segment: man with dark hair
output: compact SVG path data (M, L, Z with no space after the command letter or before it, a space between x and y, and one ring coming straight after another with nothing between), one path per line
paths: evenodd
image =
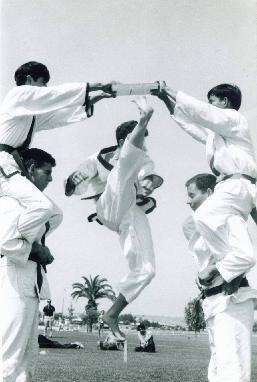
M45 163L47 163L51 164L51 168L56 166L56 162L54 158L48 153L43 150L36 148L30 148L30 149L23 151L21 154L23 160L26 165L26 168L28 168L32 165L33 165L38 168L42 167Z
M190 203L191 208L195 211L202 203L202 202L206 200L206 197L211 195L214 191L214 190L216 183L216 178L214 175L210 174L203 173L195 176L191 178L187 181L185 185L187 188L188 195L193 195L192 199Z
M239 110L239 109L241 105L241 100L242 98L241 91L238 86L229 84L221 84L214 87L208 91L207 96L208 100L213 104L214 99L211 97L215 97L224 102L225 98L230 102L230 108L237 110Z
M120 143L118 142L122 139L123 141L133 130L138 123L137 121L133 120L131 120L123 123L116 128L116 140L118 145ZM145 136L148 136L148 130L147 131L146 129Z
M96 212L95 217L100 224L104 224L107 228L118 233L124 255L128 263L130 271L128 275L120 281L118 287L119 295L111 307L103 316L103 320L110 328L118 340L124 341L124 334L119 330L118 321L118 316L128 303L132 302L152 279L155 273L155 267L154 254L150 227L145 213L151 212L155 206L155 200L149 196L155 188L160 187L163 181L161 177L155 174L153 161L147 156L144 147L144 140L147 133L147 125L153 113L153 109L147 105L145 97L136 102L141 115L138 124L133 121L127 122L118 127L118 146L109 147L90 157L73 173L67 179L65 191L66 195L89 193L88 186L93 186L91 190L96 200Z
M143 352L154 353L155 351L155 345L152 332L148 329L147 330L145 326L142 322L141 324L139 324L137 328L139 341L140 341L140 345L136 347L135 348L135 352Z
M196 228L192 215L184 223L183 228L189 249L197 263L198 273L197 283L201 291L202 304L208 331L211 353L208 374L208 381L215 382L234 381L232 382L250 381L251 367L251 345L252 327L254 315L254 307L257 301L257 291L250 288L245 275L255 263L255 259L250 238L246 229L242 232L238 233L238 221L239 217L231 215L226 223L229 228L227 232L227 241L231 249L218 256L211 252ZM216 177L211 174L199 174L189 179L186 183L188 198L187 202L195 214L200 207L206 203L213 193ZM235 249L242 252L241 256L230 260L229 264L224 262L224 273L233 272L235 276L230 282L226 282L222 273L217 272L214 277L206 281L202 276L210 267L213 267L232 253ZM242 273L238 275L238 268ZM246 251L248 256L243 256Z
M238 267L237 274L229 270L229 264L239 257L247 258L248 254L246 249L235 247L233 251L223 258L223 253L230 251L227 236L230 232L227 223L228 217L236 215L238 224L237 231L239 235L247 235L245 223L250 213L257 223L255 206L257 169L252 141L247 121L238 111L241 103L241 92L237 86L228 84L221 84L211 89L208 93L208 103L202 102L180 91L176 91L163 84L160 92L154 92L166 105L174 120L178 123L180 127L197 140L206 144L207 160L213 172L219 179L215 191L201 207L197 209L194 216L196 227L213 255L221 258L214 269L209 268L209 275L206 270L206 278L215 276L217 269L228 283L234 278L242 273L243 269Z
M27 246L25 241L21 241L18 237L0 258L0 288L1 334L0 345L1 361L3 369L3 381L31 381L38 351L37 339L38 335L38 312L39 300L50 299L50 292L46 276L46 265L53 261L53 257L45 244L45 237L61 223L62 214L59 208L55 204L47 223L41 225L31 249ZM52 180L52 167L56 165L54 158L43 150L35 149L28 149L23 155L25 164L31 180L38 189L42 192ZM4 195L0 200L0 247L3 247L2 243L15 232L22 212L24 208L17 200Z
M50 76L47 67L41 63L31 61L18 68L15 73L15 79L17 86L9 91L2 104L0 115L0 196L8 196L16 199L25 207L21 214L16 231L2 243L1 253L5 254L19 235L20 240L30 249L42 225L46 223L52 214L53 204L25 177L29 178L28 172L22 162L21 156L23 151L29 147L33 133L42 130L48 130L60 127L83 120L92 115L94 104L104 98L109 98L114 96L111 90L111 84L71 83L47 87ZM94 92L100 90L100 95Z
M197 188L202 191L207 191L209 187L213 192L216 185L217 180L216 177L211 174L201 173L202 174L198 174L189 179L186 183L186 187L187 187L191 184L196 184Z
M26 63L22 65L15 71L14 78L17 86L25 85L29 75L35 81L36 81L40 78L42 78L42 84L45 85L49 82L50 78L50 74L48 68L43 64L38 62L32 61Z
M47 300L47 304L43 309L44 328L44 336L47 337L47 332L49 327L49 336L52 337L53 332L52 328L54 320L54 316L55 308L51 303L51 300L49 299Z

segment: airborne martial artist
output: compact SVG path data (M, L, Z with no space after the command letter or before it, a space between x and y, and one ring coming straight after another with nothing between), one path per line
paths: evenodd
M1 357L0 362L3 367L3 382L28 382L32 380L38 352L38 326L39 300L50 299L50 292L46 274L46 265L53 261L53 257L45 244L45 236L58 227L62 219L62 213L54 203L52 213L47 224L42 224L31 251L25 243L20 240L13 242L13 246L0 258L0 309L1 313L0 328L0 351ZM31 180L40 191L44 190L52 179L52 169L55 165L55 159L45 151L37 149L29 149L24 152L24 162L27 167ZM17 200L4 195L0 200L0 245L13 234L17 227L19 219L24 208Z
M146 104L146 99L142 97L136 102L140 112L140 122L131 121L121 124L116 130L116 135L118 146L107 148L88 158L86 162L82 163L76 171L70 175L66 183L66 195L83 194L88 190L88 186L92 187L96 196L96 219L111 230L118 233L122 249L130 270L127 276L118 283L119 296L103 317L104 322L110 327L117 339L125 340L124 334L120 332L118 324L118 316L128 303L132 302L152 279L155 273L155 265L153 245L149 223L145 213L151 212L155 206L155 200L149 196L155 188L161 186L163 179L155 174L153 161L149 158L144 149L144 139L147 134L147 125L153 113L153 109Z
M188 197L188 203L193 211L193 215L186 220L183 226L184 233L189 243L189 249L196 261L198 270L198 285L202 291L201 295L203 299L202 305L208 330L211 355L208 372L208 382L250 382L251 370L251 348L252 328L254 316L254 308L257 302L257 290L251 288L245 276L255 264L256 260L250 238L246 229L238 233L242 223L246 225L245 220L238 215L231 215L227 222L227 240L230 248L219 257L211 252L196 228L193 216L200 207L204 205L213 193L217 178L211 174L197 174L186 182ZM207 281L205 275L210 267L217 270L216 275ZM231 259L228 263L226 258L235 248L240 255ZM232 281L225 282L228 270L232 277ZM240 219L241 224L237 224Z
M69 83L56 86L46 87L50 77L49 72L46 66L37 62L28 62L17 69L15 73L15 79L17 86L9 91L1 106L0 113L0 196L6 195L17 199L24 207L15 231L2 243L1 253L4 255L14 244L18 237L29 250L43 224L47 222L52 213L53 204L26 178L28 174L22 162L20 155L24 149L28 148L34 132L56 128L83 120L92 115L94 104L103 98L114 97L107 91L111 92L111 85L80 83ZM104 91L99 94L91 95L96 90Z
M231 216L238 216L242 218L237 220L237 229L238 235L246 235L245 221L251 213L257 225L256 214L256 187L257 169L253 145L247 120L238 111L241 104L241 91L236 85L224 84L216 86L209 91L207 95L209 103L200 101L180 91L174 91L164 83L161 92L154 93L165 103L173 118L179 125L185 131L198 141L206 144L206 153L208 162L214 174L220 177L214 192L202 206L198 209L194 216L196 227L200 234L204 239L211 253L221 259L225 251L227 255L223 263L217 264L217 268L222 274L227 283L233 279L234 273L231 265L236 257L241 255L242 247L234 248L233 252L229 252L229 245L227 241L227 219ZM209 267L210 277L218 270Z

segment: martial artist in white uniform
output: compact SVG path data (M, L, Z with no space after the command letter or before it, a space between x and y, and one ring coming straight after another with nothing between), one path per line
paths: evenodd
M5 255L0 257L0 304L1 318L0 322L1 340L1 362L4 382L26 382L31 381L37 358L38 350L38 314L39 300L50 299L50 293L45 271L45 265L52 262L53 258L43 241L45 236L55 229L61 223L62 214L59 208L53 203L52 215L49 219L48 232L44 223L37 235L36 240L39 244L34 243L31 253L26 243L18 239ZM13 234L24 207L15 199L3 195L0 199L0 244ZM42 150L32 149L25 154L27 159L32 158L34 159L28 170L35 185L42 191L52 179L51 175L52 167L56 161L51 157L49 162L49 154L43 152L43 158L45 162L41 165L38 161L42 154ZM41 250L40 254L37 249Z
M199 141L206 144L206 153L208 162L215 175L219 175L219 182L210 198L197 211L194 217L197 229L206 242L212 254L222 258L224 251L228 251L228 245L226 237L228 217L235 215L243 218L237 220L237 230L239 234L245 235L245 221L255 208L256 202L256 188L257 168L254 154L254 150L248 124L245 118L237 111L241 104L241 90L234 85L222 84L211 89L208 93L209 103L202 102L180 91L176 92L164 85L162 92L158 95L164 102L170 111L175 121L189 134ZM224 279L228 282L232 280L234 275L229 265L243 248L234 248L234 252L226 256L226 266L222 263L217 265L218 270L223 273ZM246 247L244 256L248 256Z
M88 192L88 185L94 186L94 195L98 194L96 206L97 219L109 229L118 233L122 249L129 266L129 274L118 283L119 296L109 311L105 313L103 319L111 328L116 337L125 339L118 327L118 315L127 304L133 301L152 279L155 273L155 263L153 246L150 227L145 213L154 208L155 199L145 197L162 184L163 179L154 173L153 162L147 155L143 148L144 136L147 124L154 110L148 106L143 97L138 104L141 115L139 123L132 121L120 125L116 131L118 146L101 150L98 154L92 156L85 162L68 179L66 185L66 195L71 195L72 193L81 194ZM122 137L117 135L117 132L125 128ZM140 135L140 145L133 144Z
M89 97L91 91L104 89L109 87L99 84L75 83L64 84L59 86L45 87L50 77L47 68L41 63L31 62L21 66L15 73L15 79L18 86L9 91L0 108L0 194L12 197L18 200L25 208L21 214L16 231L7 238L1 251L4 256L6 248L13 246L12 240L18 237L27 240L28 249L34 241L42 224L46 222L52 214L52 203L25 177L20 174L22 170L26 173L22 165L19 153L24 149L28 148L32 137L35 132L60 127L83 120L92 114L94 103L103 98L113 97L109 94L105 93Z
M196 261L200 276L214 265L222 264L220 273L207 284L202 287L204 299L202 303L209 336L211 355L208 372L208 381L213 382L250 382L251 370L251 344L254 310L257 300L257 290L250 288L244 275L252 268L256 261L253 250L251 241L246 229L239 234L238 229L238 219L242 219L242 224L247 224L241 217L231 215L227 222L229 229L226 234L232 252L234 248L241 249L241 256L235 257L228 264L226 258L231 252L224 252L222 259L211 253L205 241L200 235L195 226L193 215L184 222L183 230L189 244L189 249ZM212 194L216 179L212 174L199 174L192 178L186 183L188 195L188 203L194 212L204 205ZM224 282L228 271L234 280L229 283ZM248 256L244 257L246 251Z

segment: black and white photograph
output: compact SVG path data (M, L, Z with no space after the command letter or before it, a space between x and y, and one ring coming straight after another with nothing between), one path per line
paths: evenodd
M0 0L0 382L257 382L257 97L257 0Z

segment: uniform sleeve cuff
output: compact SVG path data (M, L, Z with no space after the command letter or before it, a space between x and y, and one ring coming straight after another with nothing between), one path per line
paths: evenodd
M94 110L94 106L92 105L90 105L90 99L89 92L90 86L89 88L89 83L87 83L86 88L85 97L85 101L83 105L84 107L85 105L85 111L87 115L87 116L89 119L92 115L93 117Z

